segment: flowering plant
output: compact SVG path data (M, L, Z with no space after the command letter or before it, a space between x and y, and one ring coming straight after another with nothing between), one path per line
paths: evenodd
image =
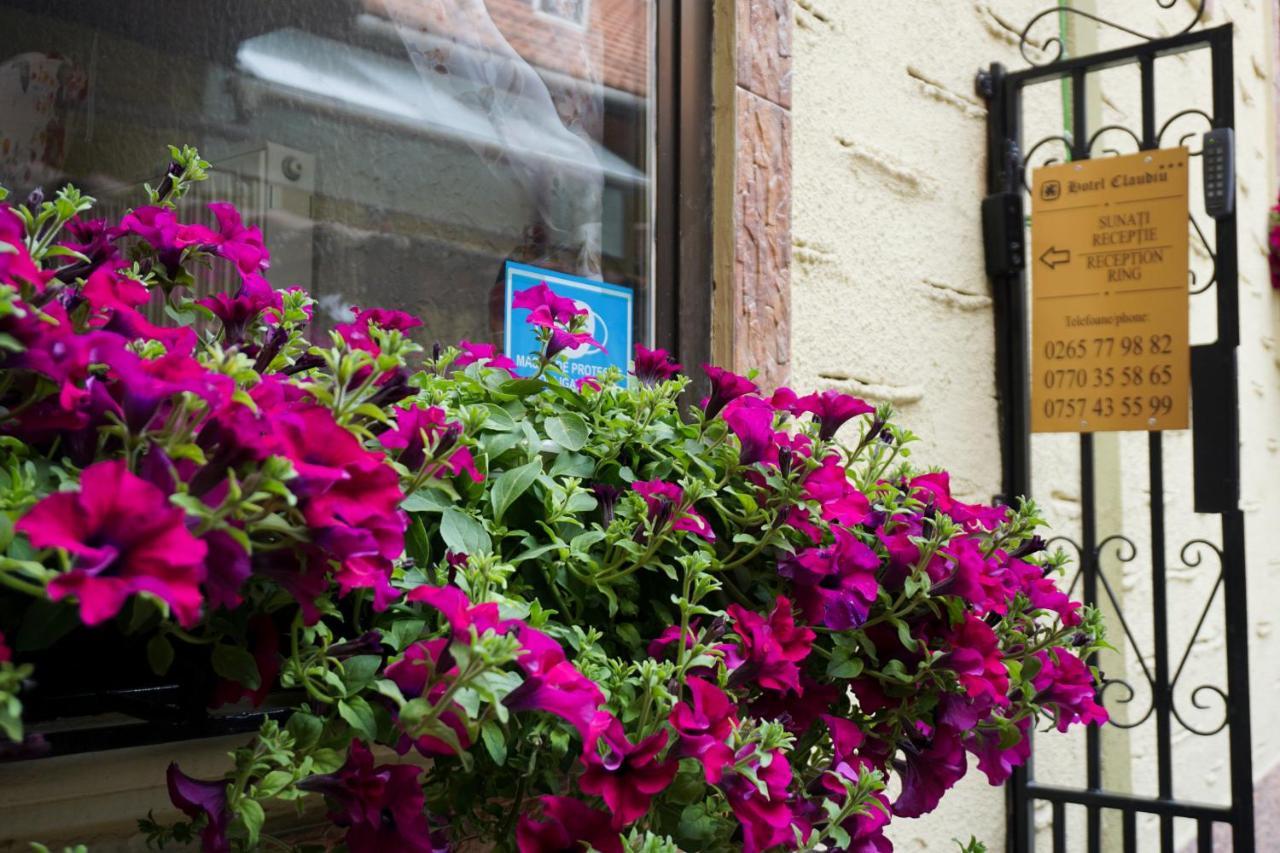
M664 351L637 349L631 381L615 372L565 387L562 352L589 341L579 309L544 286L517 295L541 339L536 376L514 377L514 364L485 343L422 352L406 334L420 321L395 311L363 309L320 341L308 340L309 296L269 286L263 237L228 206L211 205L217 228L178 221L175 203L207 166L192 149L176 150L164 181L117 225L83 218L92 202L68 187L53 201L0 207L0 467L7 482L0 576L13 652L0 640L0 730L22 739L20 687L31 674L23 643L53 611L144 639L150 666L164 673L178 656L220 676L208 703L286 703L288 719L268 718L222 779L197 780L170 766L168 790L185 823L140 822L153 841L199 838L206 851L253 848L271 834L264 803L323 797L336 834L350 851L464 849L476 843L514 851L812 850L887 851L886 824L930 812L971 763L997 785L1029 754L1028 733L1039 718L1059 728L1105 720L1086 661L1100 642L1098 620L1054 584L1062 557L1044 553L1034 506L988 507L958 501L945 474L909 465L911 434L891 423L889 411L836 392L763 394L749 378L708 366L709 396L682 411L688 379ZM184 294L204 263L235 268L240 288L197 301ZM175 322L159 327L142 312L160 305Z

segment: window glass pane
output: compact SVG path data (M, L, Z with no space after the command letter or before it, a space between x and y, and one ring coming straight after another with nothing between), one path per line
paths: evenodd
M513 260L626 285L636 292L636 339L649 338L652 0L226 0L195 5L164 0L0 0L0 180L21 197L32 188L76 181L112 215L143 202L141 183L158 180L168 144L194 143L216 168L213 178L185 203L187 217L208 219L203 202L230 199L267 234L275 286L303 285L319 299L318 327L343 321L350 306L380 305L414 312L427 320L421 341L502 340L502 263Z

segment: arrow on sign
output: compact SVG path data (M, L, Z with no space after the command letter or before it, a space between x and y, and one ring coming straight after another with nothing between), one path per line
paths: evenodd
M1058 265L1070 263L1071 258L1070 251L1065 249L1057 249L1052 246L1043 253L1040 257L1040 261L1051 269L1055 269Z

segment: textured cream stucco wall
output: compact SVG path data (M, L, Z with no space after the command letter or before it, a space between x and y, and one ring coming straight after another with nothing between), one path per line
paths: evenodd
M994 381L992 306L983 264L978 205L985 192L985 108L973 92L974 73L993 60L1021 69L1015 30L1051 3L1044 0L913 0L872 6L847 0L796 0L793 94L793 385L837 388L898 405L899 419L922 437L916 459L949 467L957 491L973 500L987 500L999 490L1000 469ZM1270 1L1217 0L1205 25L1234 21L1242 342L1240 352L1243 494L1248 540L1255 775L1261 779L1280 759L1280 640L1273 612L1280 599L1280 544L1269 534L1280 516L1280 361L1275 350L1280 304L1269 287L1265 249L1267 208L1275 194L1273 71L1276 33ZM1115 633L1117 652L1102 661L1108 675L1133 676L1152 663L1146 435L1127 434L1097 439L1098 490L1103 536L1122 531L1135 541L1137 557L1126 564L1108 549L1102 562L1133 629L1132 639ZM1186 433L1165 438L1171 652L1175 667L1217 574L1211 553L1199 566L1180 560L1181 545L1194 538L1218 539L1214 520L1195 517L1190 508L1190 443ZM995 850L1003 848L1004 796L974 771L933 815L894 828L898 850L949 850L952 838L975 835ZM1059 533L1076 536L1079 528L1078 440L1043 435L1034 439L1035 493ZM1175 724L1176 796L1225 803L1228 767L1225 735L1198 739ZM1189 688L1204 682L1224 686L1221 600L1216 600L1175 694L1189 724L1213 728L1222 714L1207 693L1205 710L1192 706ZM1104 733L1104 773L1108 787L1155 794L1155 741L1147 725L1129 737L1114 729ZM1207 55L1165 58L1157 62L1158 122L1191 105L1210 111ZM1140 129L1136 67L1091 76L1088 114L1093 127L1116 122ZM1076 0L1075 4L1156 34L1179 29L1195 15L1187 0L1169 10L1128 0ZM1075 785L1082 783L1082 737L1042 738L1037 767L1040 778ZM1027 140L1063 132L1063 89L1057 83L1028 90L1024 105ZM1079 53L1116 46L1130 38L1076 20L1068 28L1067 48ZM1193 343L1211 339L1214 319L1211 294L1192 298ZM1142 717L1151 695L1140 687L1131 704L1107 703L1121 719ZM1134 150L1122 134L1101 138L1095 149ZM1193 267L1205 276L1209 257L1193 245ZM1041 37L1057 34L1053 16L1034 30ZM1181 132L1172 129L1164 144L1176 144ZM1042 810L1036 819L1043 831L1050 815ZM1200 134L1195 121L1175 126Z

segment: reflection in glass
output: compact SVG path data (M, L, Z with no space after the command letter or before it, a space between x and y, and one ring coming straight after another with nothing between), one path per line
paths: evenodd
M508 259L621 284L637 291L636 339L649 337L652 0L223 0L192 18L189 5L158 0L0 0L0 181L21 198L31 189L74 181L101 200L108 215L141 203L140 185L158 177L167 143L193 143L216 165L215 177L184 203L186 216L208 218L201 205L215 197L232 201L267 234L275 286L303 285L319 299L318 326L341 322L352 305L384 305L424 316L423 341L502 340L501 266Z

